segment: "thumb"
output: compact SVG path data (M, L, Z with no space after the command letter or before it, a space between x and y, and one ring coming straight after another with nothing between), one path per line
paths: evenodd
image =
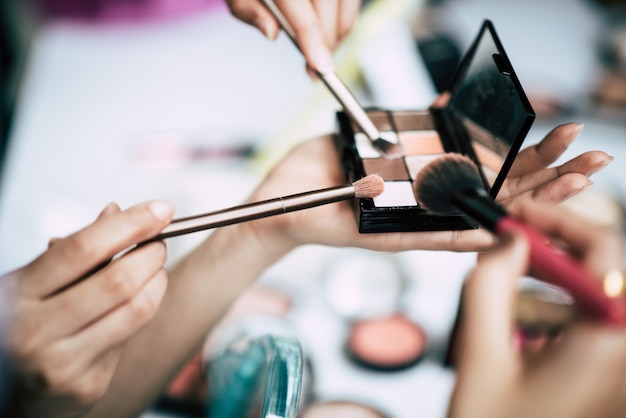
M484 373L486 365L490 370L502 371L515 364L516 352L514 344L514 311L517 279L526 274L529 266L529 246L522 232L510 232L503 236L495 249L478 257L477 265L466 282L463 303L464 325L464 336L459 356L460 367L480 368L479 373Z

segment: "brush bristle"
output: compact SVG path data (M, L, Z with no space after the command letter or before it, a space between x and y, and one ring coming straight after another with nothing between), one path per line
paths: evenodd
M367 176L360 179L353 183L355 191L355 197L360 198L373 198L381 194L384 190L384 181L379 175L375 174L371 174Z
M456 153L448 153L443 156L432 161L423 168L418 174L415 181L415 195L418 202L426 208L436 213L443 214L455 212L456 208L451 204L450 200L455 193L466 190L479 189L484 188L480 175L475 164L469 157Z
M400 158L404 156L404 146L399 143L395 143L388 141L383 138L379 138L373 141L373 146L379 150L384 158L389 159L396 159Z

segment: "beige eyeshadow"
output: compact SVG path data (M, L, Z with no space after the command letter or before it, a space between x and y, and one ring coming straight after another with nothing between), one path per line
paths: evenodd
M409 174L412 179L415 179L417 175L423 168L426 165L430 162L442 156L435 153L435 155L414 155L405 157L406 164Z
M398 131L421 130L430 130L434 129L434 123L430 115L429 111L425 110L420 111L394 111L392 115L393 121L395 126Z
M420 130L416 131L402 131L398 133L399 141L404 145L405 155L430 154L440 154L445 152L439 136L437 132L433 130Z

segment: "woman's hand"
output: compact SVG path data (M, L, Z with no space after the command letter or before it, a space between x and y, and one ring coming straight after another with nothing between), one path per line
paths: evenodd
M335 50L350 31L359 13L361 0L275 0L275 4L281 11L295 32L296 41L304 56L309 67L318 71L332 70L333 66L331 51ZM268 39L273 40L277 38L280 28L279 23L261 0L227 0L231 13L240 20L258 28Z
M474 230L407 233L359 234L350 201L337 203L247 223L244 227L251 228L261 242L267 242L268 237L288 248L310 243L334 246L353 246L382 251L398 251L416 249L464 251L484 250L494 244L494 237L483 229ZM546 168L561 155L580 133L581 125L571 123L557 127L540 142L520 152L498 196L501 202L512 209L520 203L528 200L552 203L558 203L586 188L589 184L588 176L602 169L611 161L611 157L601 151L586 152L557 167ZM301 143L272 170L250 199L255 201L343 184L346 182L331 135Z
M166 289L167 277L163 267L166 257L164 242L155 242L129 251L117 258L112 258L137 243L155 235L170 222L173 210L170 204L160 201L142 203L123 212L114 204L108 205L94 223L67 238L51 240L48 250L26 266L5 275L1 279L7 291L9 325L6 336L7 353L14 368L16 387L16 416L52 417L59 416L80 416L88 412L91 407L105 392L116 368L126 340L151 319L157 309Z
M514 234L502 240L494 251L480 255L478 264L466 283L463 304L463 334L458 359L458 379L449 409L449 417L473 418L532 417L586 418L623 417L626 410L626 329L607 325L582 318L565 329L559 339L538 352L523 352L514 342L514 319L516 280L528 272L529 247L523 235ZM623 243L619 234L590 224L562 209L525 204L518 207L517 215L546 233L567 243L591 272L601 278L610 271L623 268Z

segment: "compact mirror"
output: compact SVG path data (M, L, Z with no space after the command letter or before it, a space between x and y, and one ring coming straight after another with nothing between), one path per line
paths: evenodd
M470 156L480 163L487 188L495 198L525 137L533 122L535 115L509 60L490 21L486 20L483 24L479 33L460 66L450 89L451 96L448 108L450 116L466 129L461 135L467 136L468 141L461 141L471 144Z

